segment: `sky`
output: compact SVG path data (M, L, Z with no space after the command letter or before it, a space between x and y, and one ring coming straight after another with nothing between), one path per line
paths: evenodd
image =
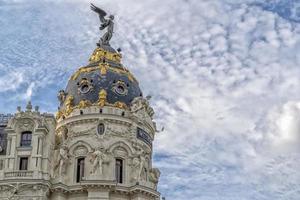
M152 96L151 104L156 112L155 119L159 128L164 127L164 131L156 134L154 149L154 166L159 167L162 172L158 190L169 200L300 200L300 54L300 0L151 0L147 1L133 0L101 0L92 2L115 15L116 29L111 43L113 47L123 49L123 64L130 69L137 79L144 94ZM89 9L89 1L77 0L0 0L0 113L14 113L18 104L24 108L29 99L44 112L55 112L58 105L56 95L59 90L64 88L70 75L79 67L86 65L99 37L99 19Z

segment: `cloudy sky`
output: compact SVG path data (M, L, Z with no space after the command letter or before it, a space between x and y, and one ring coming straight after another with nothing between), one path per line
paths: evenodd
M300 194L300 18L300 0L151 0L147 1L135 0L101 0L93 2L116 15L116 31L111 45L123 49L123 63L135 74L145 95L153 95L151 103L156 111L156 120L159 127L165 127L165 131L157 134L155 145L155 164L163 172L158 190L169 200L300 200ZM85 65L99 37L97 16L89 10L89 1L69 0L49 0L45 1L21 0L0 0L0 113L13 113L18 105L25 106L26 101L31 100L34 105L39 105L42 111L55 112L58 104L56 97L57 90L64 88L70 75L79 67Z

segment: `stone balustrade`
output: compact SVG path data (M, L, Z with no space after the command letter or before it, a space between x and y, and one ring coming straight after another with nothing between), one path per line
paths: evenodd
M16 178L14 177L21 178L19 177L24 178L32 178L33 176L33 171L14 171L10 172L5 172L4 175L5 178Z

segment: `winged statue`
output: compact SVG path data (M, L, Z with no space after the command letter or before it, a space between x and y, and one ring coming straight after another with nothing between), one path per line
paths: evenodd
M106 27L107 29L106 33L100 38L99 43L97 43L98 46L103 45L109 45L109 41L111 40L113 34L114 24L113 19L114 21L114 17L113 15L109 15L106 19L107 14L105 11L98 7L93 4L91 4L91 10L95 12L99 15L99 17L101 24L99 28L100 30L104 30Z

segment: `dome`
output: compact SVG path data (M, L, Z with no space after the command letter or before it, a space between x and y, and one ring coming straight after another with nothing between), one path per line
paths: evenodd
M59 91L58 97L60 104L59 111L61 115L68 115L75 108L83 108L89 106L96 105L100 106L109 105L125 109L129 107L132 100L137 97L142 96L142 93L139 87L138 81L134 77L121 63L121 54L108 45L101 45L96 48L89 60L89 65L80 68L70 77L66 89Z

